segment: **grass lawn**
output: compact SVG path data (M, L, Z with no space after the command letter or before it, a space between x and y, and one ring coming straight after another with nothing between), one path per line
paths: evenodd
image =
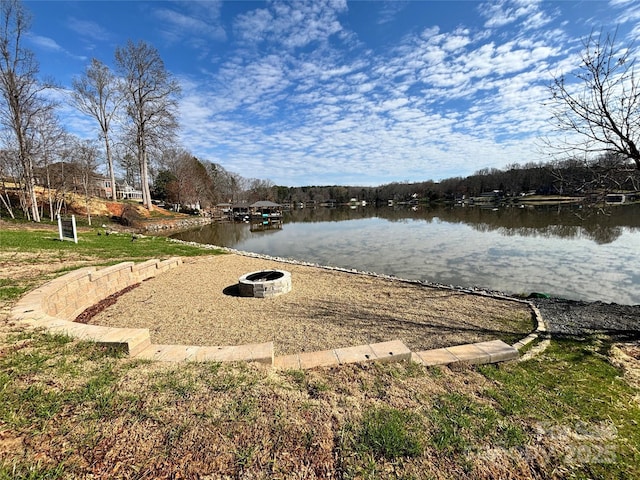
M0 479L109 478L512 478L640 478L640 390L630 384L611 358L613 346L607 338L596 337L581 341L554 339L545 351L526 361L475 367L427 368L414 364L368 364L302 371L279 371L248 364L191 363L174 364L128 359L116 351L61 336L24 330L7 322L9 308L24 291L77 266L175 256L213 254L208 250L173 243L162 238L143 237L131 242L131 235L97 235L97 230L82 232L79 245L55 241L55 231L2 229L0 238Z

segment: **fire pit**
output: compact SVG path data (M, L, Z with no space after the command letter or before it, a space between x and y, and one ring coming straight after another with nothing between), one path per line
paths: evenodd
M290 272L279 270L264 270L262 271L247 273L239 278L238 287L239 295L243 297L248 297L265 298L274 297L291 291L291 276Z

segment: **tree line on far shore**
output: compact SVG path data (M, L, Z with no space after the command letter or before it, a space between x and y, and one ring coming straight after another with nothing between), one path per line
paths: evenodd
M543 163L512 164L503 169L482 169L467 177L455 177L442 180L438 182L430 180L422 182L396 182L375 187L337 186L274 187L274 200L282 203L334 201L338 204L348 203L352 198L372 204L385 204L389 201L412 203L422 202L455 201L476 197L492 192L501 197L514 197L533 194L548 195L578 196L588 201L600 202L606 194L616 192L638 192L640 188L640 171L623 158L612 154L606 154L592 161L586 161L573 159Z

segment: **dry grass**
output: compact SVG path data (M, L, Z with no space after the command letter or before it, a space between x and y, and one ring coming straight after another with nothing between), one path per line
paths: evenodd
M14 297L0 298L0 453L0 478L60 479L115 478L271 479L424 478L442 479L639 478L638 390L625 384L620 372L608 363L606 346L575 342L556 342L542 355L531 360L484 367L427 368L411 363L350 365L306 371L280 371L248 364L144 362L120 357L93 344L31 332L6 321ZM384 281L392 296L385 302L372 296L358 304L344 289L332 294L333 308L298 310L302 322L314 311L320 328L351 316L364 320L376 315L390 323L408 314L450 327L454 322L487 311L474 296L436 296L437 291ZM235 283L239 275L256 268L256 264L239 265L223 275L214 258L207 258L190 288L181 276L199 261L159 277L191 313L172 317L184 323L197 312L194 300ZM1 257L0 276L23 285L45 279L59 270L55 256L37 252L31 257ZM296 267L285 267L293 273L294 289L288 296L267 301L226 297L222 301L248 300L252 305L283 307L282 301L291 300L304 285ZM338 283L331 272L325 272L331 285L371 279L346 274ZM448 305L461 311L446 312L447 301L468 302ZM486 326L474 323L470 330L487 330ZM194 329L193 324L183 323L183 330ZM223 261L244 260L225 255ZM156 285L151 280L138 290Z
M305 266L287 264L230 254L186 259L184 265L146 282L139 287L119 298L117 302L93 318L90 323L110 326L150 328L153 343L209 345L231 345L274 341L277 355L342 347L400 339L414 351L499 338L512 343L532 330L531 314L527 306L518 303L374 277ZM243 274L264 269L283 269L291 272L293 289L290 293L267 299L249 298L226 294Z

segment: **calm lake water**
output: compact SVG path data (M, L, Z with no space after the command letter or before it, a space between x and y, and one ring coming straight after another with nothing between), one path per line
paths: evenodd
M283 229L251 233L248 224L215 224L176 234L175 238L316 263L394 275L402 278L469 287L473 286L512 293L542 292L570 299L640 305L640 205L614 207L603 213L587 212L573 208L556 207L483 209L476 207L446 207L397 210L386 208L303 209L286 214Z

